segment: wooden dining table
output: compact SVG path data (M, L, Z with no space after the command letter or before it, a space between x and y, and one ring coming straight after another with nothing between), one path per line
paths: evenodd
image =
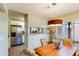
M73 54L74 54L76 50L72 47L68 47L61 45L63 46L59 46L62 48L58 49L54 49L50 50L52 45L53 44L49 44L48 46L41 47L36 49L39 55L42 56L73 56Z
M73 49L73 47L69 48L70 47L62 47L62 48L58 50L56 54L59 56L73 56L73 54L74 54L76 50Z

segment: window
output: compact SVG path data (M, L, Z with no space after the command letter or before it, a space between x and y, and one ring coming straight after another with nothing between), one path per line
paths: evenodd
M76 21L72 22L66 22L61 26L57 27L56 32L56 38L59 39L64 39L69 38L75 41L79 41L79 21ZM70 23L70 24L69 25L69 23Z

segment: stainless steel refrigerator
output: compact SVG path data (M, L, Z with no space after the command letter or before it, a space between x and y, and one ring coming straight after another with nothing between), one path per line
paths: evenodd
M22 32L24 32L22 28L22 26L18 25L11 25L11 45L13 46L25 43L23 41L23 37L24 33Z

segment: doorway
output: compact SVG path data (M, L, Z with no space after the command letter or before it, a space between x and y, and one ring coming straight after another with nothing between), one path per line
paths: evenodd
M27 44L28 40L27 42L28 38L26 34L26 30L29 28L25 25L29 24L26 22L25 14L15 11L11 10L8 10L9 18L9 28L10 32L9 30L10 34L9 32L10 39L8 43L9 43L10 47L9 52L9 56L18 56L22 55L22 51L26 48L27 48ZM27 15L26 14L26 16L27 16ZM27 18L27 20L28 20L28 19Z

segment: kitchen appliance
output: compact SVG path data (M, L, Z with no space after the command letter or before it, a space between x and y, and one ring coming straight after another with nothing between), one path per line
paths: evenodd
M23 37L24 33L22 32L24 32L21 25L11 25L11 44L12 46L21 44L25 43L23 41Z

